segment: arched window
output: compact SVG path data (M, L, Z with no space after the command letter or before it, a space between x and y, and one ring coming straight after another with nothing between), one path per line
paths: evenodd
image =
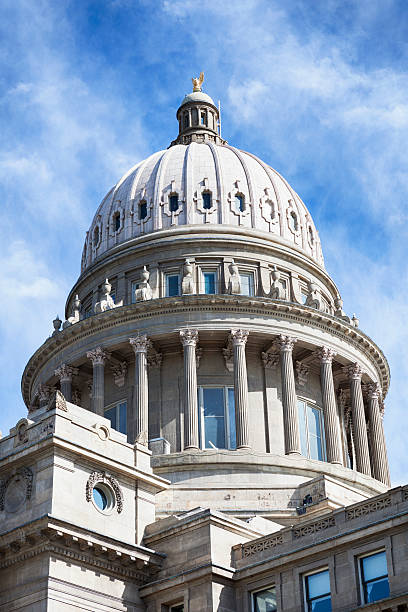
M173 194L169 196L169 207L171 212L174 212L178 210L179 206L178 194Z
M113 224L114 230L115 232L119 231L121 223L120 217L120 213L116 211L113 217Z
M99 244L100 233L99 230L99 226L96 226L94 230L93 240L94 244L94 248L95 247Z
M202 196L203 200L203 208L207 210L212 208L212 201L211 192L203 192Z
M291 211L289 217L289 225L293 232L297 232L298 230L298 221L296 213L293 211Z
M139 204L139 220L142 220L146 218L148 213L147 212L147 203L145 200L141 200Z
M189 115L186 111L183 116L183 122L184 128L190 127L189 126Z
M237 210L241 212L244 212L245 210L245 198L243 194L237 193L235 196L235 205Z
M201 111L200 116L200 124L206 126L207 126L207 111L203 110L205 111Z

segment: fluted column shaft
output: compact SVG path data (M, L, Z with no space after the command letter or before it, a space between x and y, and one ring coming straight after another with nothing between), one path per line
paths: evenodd
M199 338L197 330L192 329L180 330L180 339L183 346L184 356L184 449L199 449L198 409L197 399L196 348Z
M279 348L280 352L282 387L282 393L284 420L285 448L285 453L289 455L301 455L301 450L297 402L292 354L296 339L286 336L281 336L277 339L276 343Z
M55 374L60 380L61 392L64 396L67 401L70 402L72 401L72 377L78 373L78 369L73 367L66 364L62 364L59 368L55 370Z
M340 435L333 378L332 367L332 361L335 353L331 348L323 347L315 353L320 360L321 374L321 386L323 405L324 422L326 446L326 454L328 462L336 464L342 464L342 458L340 446Z
M130 338L129 341L134 351L135 355L134 387L133 402L133 414L135 426L134 429L135 441L146 446L148 445L148 386L147 363L147 353L151 345L150 341L145 334L141 334L133 338Z
M106 360L110 358L110 353L102 349L102 347L97 347L97 348L87 353L87 357L92 360L93 368L92 404L92 408L93 412L101 416L104 416L104 369Z
M357 363L343 368L350 380L350 388L352 415L357 471L365 474L371 476L371 472L369 452L368 440L363 399L361 384L362 369Z
M366 386L368 402L368 406L370 429L371 453L371 461L373 477L389 486L390 480L388 464L382 418L380 414L379 403L380 390L379 385L374 383Z
M243 449L250 448L249 433L248 410L248 385L245 348L249 332L245 330L231 330L231 340L233 345L234 367L234 387L235 409L236 433L236 441L237 449Z

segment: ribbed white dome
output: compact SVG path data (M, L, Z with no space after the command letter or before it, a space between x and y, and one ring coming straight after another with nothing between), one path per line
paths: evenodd
M228 145L218 145L210 142L199 144L194 142L188 145L175 145L166 150L155 153L129 170L106 196L99 207L86 238L82 261L82 272L111 248L144 234L173 226L201 224L248 227L268 233L271 239L278 236L302 249L320 265L324 265L319 237L310 214L301 199L278 173L255 156ZM178 195L178 210L170 211L170 195ZM210 194L210 198L204 204L203 193ZM238 195L241 199L241 210Z

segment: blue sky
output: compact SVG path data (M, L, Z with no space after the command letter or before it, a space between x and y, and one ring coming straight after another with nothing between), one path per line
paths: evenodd
M223 136L233 145L254 152L283 174L306 202L320 231L327 268L343 295L346 312L358 314L361 328L382 347L391 364L392 384L386 403L385 425L394 484L408 482L407 419L406 383L408 378L407 274L408 202L408 8L406 2L326 0L277 2L270 0L161 0L101 0L89 1L3 0L1 9L0 86L0 194L0 285L4 307L0 323L1 424L4 435L26 411L20 396L20 377L28 358L52 331L52 320L58 312L62 318L66 296L79 273L84 235L103 196L125 171L152 152L166 148L177 132L175 112L184 94L191 90L191 77L205 70L205 90L223 105Z

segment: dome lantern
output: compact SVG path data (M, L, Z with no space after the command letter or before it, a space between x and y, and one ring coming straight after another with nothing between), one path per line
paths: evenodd
M199 78L192 78L193 86L193 92L185 96L177 112L177 118L179 125L179 136L169 145L183 144L211 142L218 144L223 144L226 142L220 137L219 130L219 111L211 97L202 91L202 84L204 80L204 73L201 71Z

